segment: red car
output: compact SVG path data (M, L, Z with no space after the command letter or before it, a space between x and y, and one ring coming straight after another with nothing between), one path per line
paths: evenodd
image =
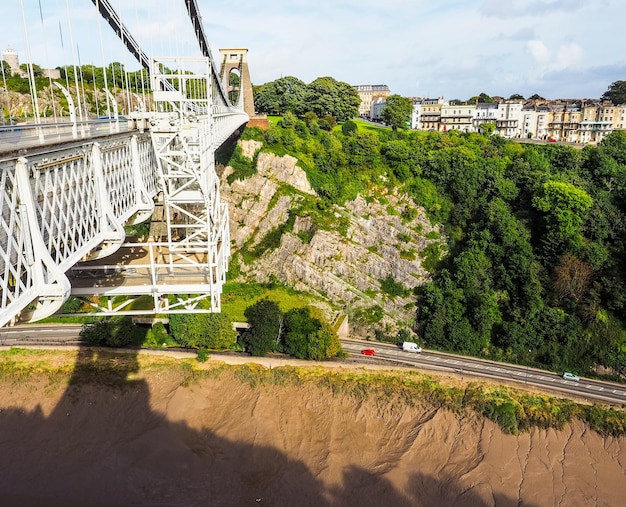
M370 356L374 356L375 354L375 350L373 349L364 349L360 352L364 355Z

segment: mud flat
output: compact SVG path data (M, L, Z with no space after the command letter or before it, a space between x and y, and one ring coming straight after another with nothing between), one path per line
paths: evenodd
M381 395L343 391L315 369L315 381L297 381L277 368L270 383L259 381L254 368L208 363L200 373L182 360L137 356L119 357L82 349L79 353L19 354L0 357L0 505L91 506L137 505L182 506L280 505L291 506L493 506L552 506L622 505L626 496L626 437L601 436L576 419L559 429L531 429L515 435L506 434L495 423L471 411L452 412L421 399L388 393ZM345 375L358 376L364 372L345 370Z

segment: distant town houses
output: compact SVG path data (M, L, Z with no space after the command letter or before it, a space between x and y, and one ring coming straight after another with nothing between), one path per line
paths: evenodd
M427 131L445 131L456 130L464 132L483 132L485 124L493 124L495 133L507 138L516 139L532 139L580 144L597 143L614 130L626 130L626 105L614 105L609 102L594 99L554 100L509 100L494 97L493 102L460 103L456 101L446 102L442 96L436 98L412 98L413 108L410 124L412 129ZM385 106L385 100L391 94L387 85L360 85L355 87L361 98L360 115L373 121L381 121L381 113Z
M386 85L359 85L355 86L361 100L361 103L359 107L359 115L363 117L371 117L373 104L384 104L385 100L390 94L390 88Z

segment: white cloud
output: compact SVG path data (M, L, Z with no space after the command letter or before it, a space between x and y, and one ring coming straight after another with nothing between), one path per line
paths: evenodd
M560 46L557 52L556 59L553 66L554 70L562 70L574 66L580 62L581 62L583 55L583 50L578 44L574 43Z
M600 96L611 82L624 78L616 69L624 69L626 57L616 49L626 45L626 32L623 28L626 11L625 0L452 0L436 2L427 0L336 0L329 2L314 0L275 0L263 3L253 0L198 0L206 33L215 57L220 47L247 47L253 83L261 84L289 74L309 83L317 77L329 75L352 84L388 84L393 92L406 96L423 95L465 98L483 91L491 95L530 94L537 92L545 96ZM84 0L69 0L74 39L70 45L65 0L47 0L42 2L44 25L42 29L37 0L24 1L29 26L30 42L34 62L53 67L72 63L71 49L79 45L82 62L120 61L133 71L138 67L104 20L99 22L95 7ZM149 55L179 54L192 57L198 50L183 2L168 0L110 0L139 43ZM19 51L21 62L27 60L19 3L3 0L2 5L3 29L0 35L0 50L10 46ZM604 68L601 78L577 79L573 76L588 73L591 68ZM59 24L63 30L64 47L60 43ZM99 24L103 34L102 45L99 36Z
M547 64L549 61L551 56L551 52L547 46L543 42L539 40L531 40L526 43L526 48L536 62L540 64Z

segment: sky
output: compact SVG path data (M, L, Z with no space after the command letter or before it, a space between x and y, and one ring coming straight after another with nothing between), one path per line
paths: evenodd
M217 58L220 48L247 48L251 79L256 86L289 75L308 83L326 75L351 84L387 84L392 93L408 97L439 97L464 100L483 92L491 96L530 95L537 93L546 98L599 98L616 80L626 80L626 1L620 0L268 0L197 0L211 50ZM33 62L45 68L76 63L100 65L114 61L122 62L127 70L137 70L139 66L114 35L108 24L100 19L92 0L2 0L3 28L0 34L0 48L17 50L22 64L30 53ZM157 56L177 54L193 56L199 54L183 0L109 0L147 54Z

